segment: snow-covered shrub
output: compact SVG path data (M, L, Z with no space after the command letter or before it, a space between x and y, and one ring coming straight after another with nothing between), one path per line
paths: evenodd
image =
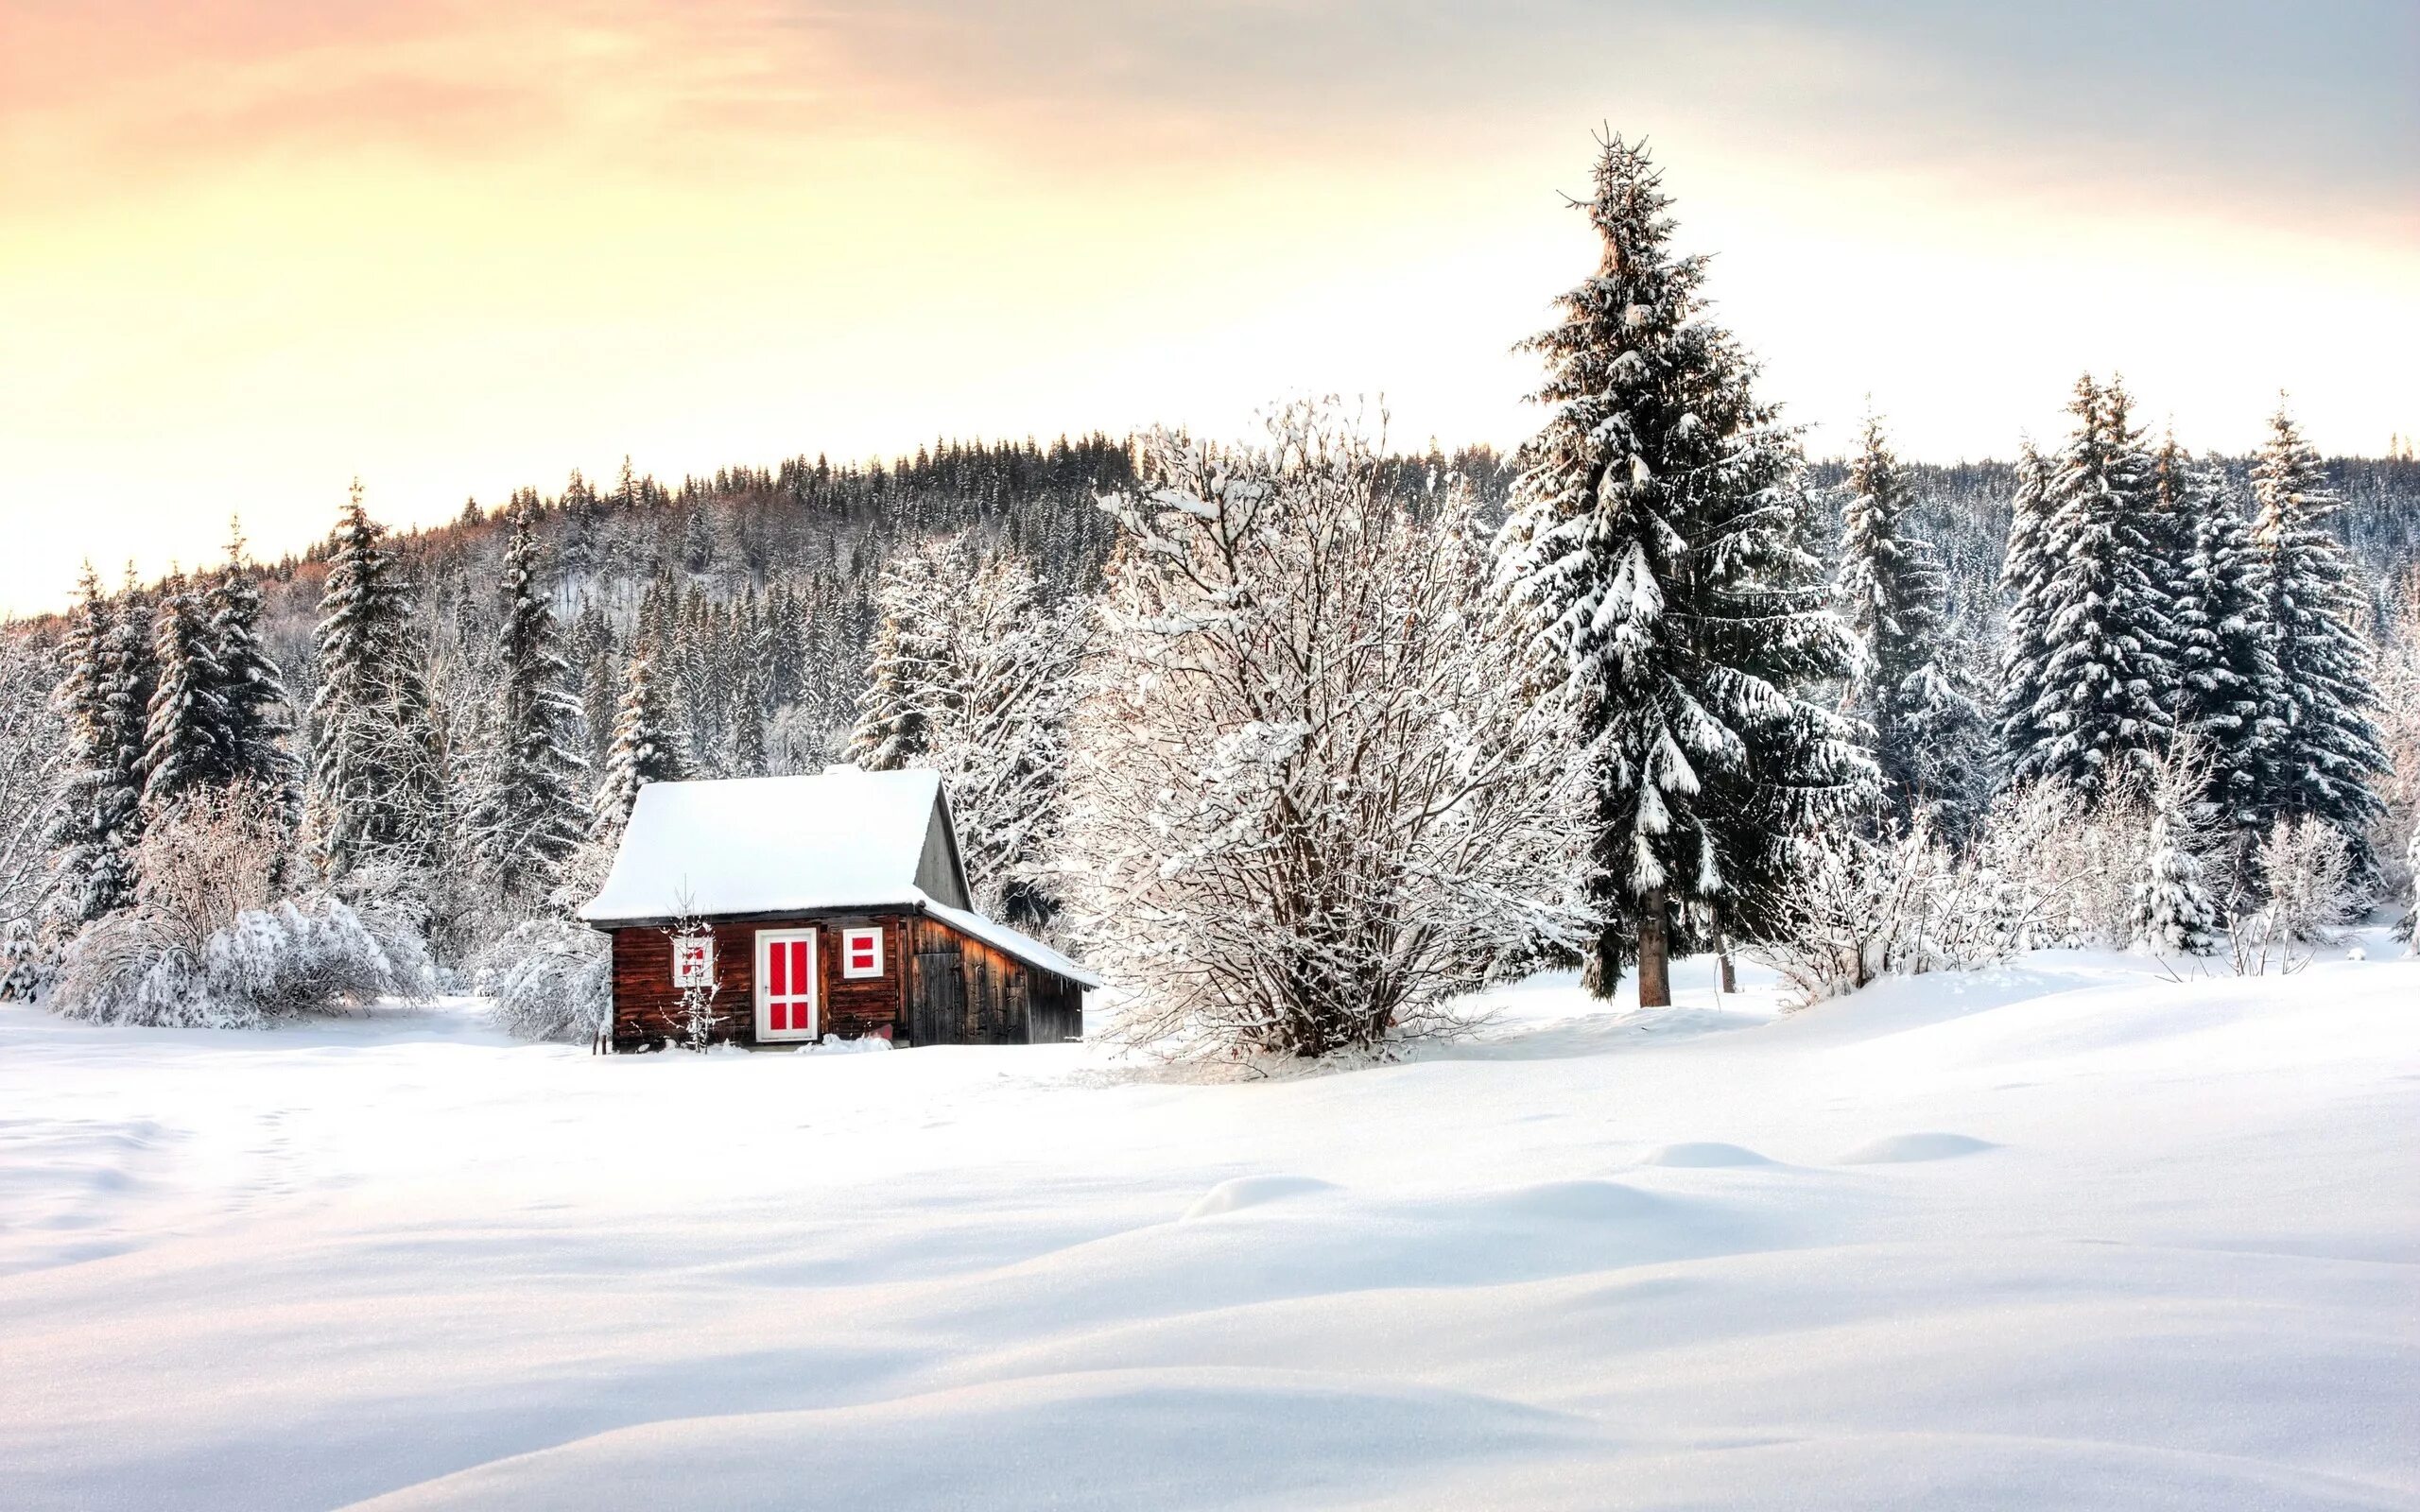
M2396 925L2396 937L2420 954L2420 823L2415 823L2406 852L2408 871L2411 879L2412 895L2410 905Z
M493 1016L499 1026L519 1038L533 1040L590 1040L607 1023L611 1013L611 955L608 936L579 924L553 919L525 921L483 952L478 962L478 988L494 996Z
M281 815L270 796L248 785L198 790L154 819L134 850L137 905L197 953L205 938L232 925L240 914L268 906L288 842Z
M1271 417L1266 445L1232 451L1162 434L1150 445L1150 491L1103 501L1123 528L1107 580L1101 641L1075 722L1063 893L1084 950L1132 999L1117 1032L1131 1042L1200 1050L1317 1055L1452 1027L1445 1003L1553 947L1570 951L1594 924L1582 897L1588 769L1562 704L1531 695L1544 679L1489 594L1484 532L1463 490L1446 490L1420 521L1389 498L1373 447L1329 405L1294 405Z
M2154 804L2151 779L2132 772L2109 783L2097 804L2087 800L2082 790L2065 782L2040 782L2007 790L1996 801L1975 837L1973 862L1978 870L1997 879L2012 918L2012 950L2065 946L2124 949L2135 937L2136 885L2154 846Z
M2267 905L2278 932L2293 941L2314 944L2329 943L2333 929L2353 918L2360 906L2355 852L2342 832L2319 818L2278 820L2262 840L2258 853L2260 871L2268 891Z
M2214 949L2217 908L2203 882L2202 862L2161 817L2155 819L2139 880L2135 884L2132 933L2136 945L2154 954L2207 954Z
M2209 760L2198 741L2187 736L2167 751L2155 753L2139 791L2150 818L2135 877L2130 943L2156 954L2209 954L2215 947L2221 910L2206 883L2204 856L2217 846L2216 806L2206 797L2212 787Z
M387 998L424 999L431 970L415 932L366 918L340 901L325 897L243 911L196 945L179 919L143 905L107 917L85 929L72 948L52 1005L70 1017L100 1022L163 1026L256 1027L275 1020Z
M2000 824L1960 850L1941 838L1932 814L1920 808L1903 833L1876 842L1842 830L1804 839L1801 868L1776 900L1777 934L1755 949L1782 976L1787 999L1796 1007L1854 991L1882 975L1977 969L2031 947L2047 933L2055 897L2009 864L2066 804L2028 792Z
M113 1023L248 1027L289 1016L387 997L425 997L431 971L416 925L400 912L322 897L277 901L271 892L285 857L285 833L274 798L246 786L197 791L155 818L133 851L138 877L135 904L87 925L70 947L52 1005L70 1017Z
M36 1002L47 986L50 974L41 950L33 919L18 918L0 926L0 1001Z

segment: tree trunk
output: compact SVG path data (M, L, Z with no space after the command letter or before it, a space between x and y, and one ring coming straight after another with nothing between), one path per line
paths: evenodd
M1638 929L1639 1002L1642 1007L1669 1006L1671 1002L1669 980L1669 941L1667 894L1662 888L1651 890L1642 902Z
M1610 999L1617 988L1624 961L1623 938L1617 924L1608 924L1598 936L1588 949L1583 962L1582 988L1591 997L1600 1001Z
M1711 941L1717 963L1717 989L1719 994L1729 995L1737 992L1735 969L1724 930L1721 905L1718 902L1709 905Z

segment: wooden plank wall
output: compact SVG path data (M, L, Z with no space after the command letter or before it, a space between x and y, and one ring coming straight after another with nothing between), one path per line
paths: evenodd
M1029 966L936 919L920 916L909 921L916 972L909 985L908 1029L914 1043L998 1044L1058 1041L1081 1036L1081 991L1073 982Z
M886 1029L905 1035L906 947L908 920L896 915L860 918L717 923L714 929L719 990L715 1001L715 1038L754 1045L755 940L758 930L820 929L818 951L821 982L819 1031L851 1038ZM616 1050L637 1050L682 1037L680 993L672 985L670 936L656 927L636 927L613 931L614 1040ZM876 923L885 930L884 975L849 981L840 976L839 930Z
M914 1044L1051 1043L1082 1037L1081 990L1065 978L1031 968L991 946L924 916L885 915L776 921L717 923L714 930L719 991L717 996L715 1038L754 1045L755 938L759 930L819 929L821 1032L851 1038L886 1029ZM612 932L615 1049L631 1052L681 1038L680 993L672 985L670 936L657 927L633 927ZM840 976L840 929L872 923L885 929L885 973L879 978L846 980Z

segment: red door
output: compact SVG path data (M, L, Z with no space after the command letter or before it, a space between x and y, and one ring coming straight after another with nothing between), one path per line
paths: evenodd
M816 930L782 932L760 931L756 937L756 1038L761 1041L813 1040L818 1033L818 965Z

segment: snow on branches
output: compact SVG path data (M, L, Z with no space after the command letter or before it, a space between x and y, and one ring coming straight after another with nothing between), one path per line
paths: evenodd
M1643 1002L1668 1002L1664 948L1676 903L1756 927L1751 911L1789 871L1792 836L1817 825L1845 823L1878 800L1878 776L1845 721L1798 695L1852 670L1858 648L1831 610L1820 562L1806 550L1798 434L1753 393L1756 365L1703 311L1704 259L1674 254L1668 197L1644 149L1615 137L1603 144L1587 214L1603 245L1599 270L1559 300L1563 319L1528 344L1546 360L1548 421L1525 448L1499 548L1501 582L1566 690L1600 759L1591 830L1593 901L1605 921L1586 958L1591 988L1606 996L1634 954L1641 963Z
M1092 606L1080 598L1051 599L1028 561L1005 550L985 554L970 535L960 532L903 552L885 569L874 596L879 617L869 680L847 753L854 764L873 771L923 766L942 774L978 910L1025 929L1046 926L1054 908L1040 872L1056 848L1066 760L1066 727L1077 691L1075 673L1092 635Z
M1579 942L1594 922L1582 895L1590 767L1547 672L1488 592L1485 544L1466 493L1443 481L1416 513L1387 494L1373 445L1331 403L1279 409L1259 444L1228 449L1162 433L1147 448L1145 490L1104 498L1122 532L1109 568L1100 644L1076 719L1063 883L1078 937L1105 971L1133 994L1120 1032L1131 1041L1196 1049L1317 1055L1447 1028L1450 999Z

